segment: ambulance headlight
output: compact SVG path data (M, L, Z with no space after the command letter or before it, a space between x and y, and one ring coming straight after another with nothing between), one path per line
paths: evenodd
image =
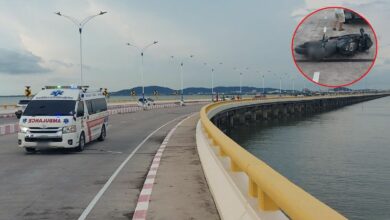
M72 126L67 126L63 127L62 131L64 134L69 133L75 133L76 131L76 125L70 125Z
M20 132L23 133L28 133L26 132L30 129L29 128L24 126L20 126Z

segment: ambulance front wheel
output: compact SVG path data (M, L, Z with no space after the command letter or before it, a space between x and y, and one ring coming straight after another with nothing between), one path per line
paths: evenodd
M85 137L84 133L81 133L79 140L79 145L75 148L77 149L75 150L80 152L84 150L85 144Z
M106 130L105 125L103 125L101 131L101 133L98 139L100 141L104 141L106 137Z

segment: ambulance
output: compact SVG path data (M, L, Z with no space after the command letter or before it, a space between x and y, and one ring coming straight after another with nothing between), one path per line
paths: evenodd
M40 148L73 148L79 151L83 151L86 143L96 140L105 141L108 124L108 112L106 99L101 90L91 91L88 87L62 86L47 86L37 93L28 104L21 117L19 122L18 145L31 154Z

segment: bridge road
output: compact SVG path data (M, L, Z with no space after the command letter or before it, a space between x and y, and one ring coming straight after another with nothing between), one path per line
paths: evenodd
M94 211L93 207L90 215L86 219L130 219L135 208L139 193L154 155L168 131L186 115L200 110L201 105L192 105L184 107L151 110L127 114L110 116L110 122L107 138L104 142L94 142L88 145L84 152L78 153L68 150L49 149L40 151L36 154L26 154L23 149L18 148L16 142L16 134L0 136L0 220L13 219L77 219L82 213L120 165L147 136L162 125L178 117L178 119L166 125L151 136L139 149L129 161L107 189L107 193L112 199L102 205L97 202L99 209L105 209L104 216L91 215Z

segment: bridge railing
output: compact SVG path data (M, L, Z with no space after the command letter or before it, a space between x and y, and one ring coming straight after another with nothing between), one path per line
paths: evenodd
M212 103L203 107L200 112L200 120L205 133L213 145L219 148L220 156L228 156L230 159L230 169L234 172L243 172L247 175L249 180L248 193L251 196L257 198L259 209L266 211L281 210L292 219L306 220L319 219L329 220L330 219L346 219L346 218L293 183L273 169L264 162L254 156L226 135L210 121L209 116L210 111L216 111L225 105L230 105L236 103L242 104L246 102L251 103L251 100L242 100L240 101L230 101L226 102Z

